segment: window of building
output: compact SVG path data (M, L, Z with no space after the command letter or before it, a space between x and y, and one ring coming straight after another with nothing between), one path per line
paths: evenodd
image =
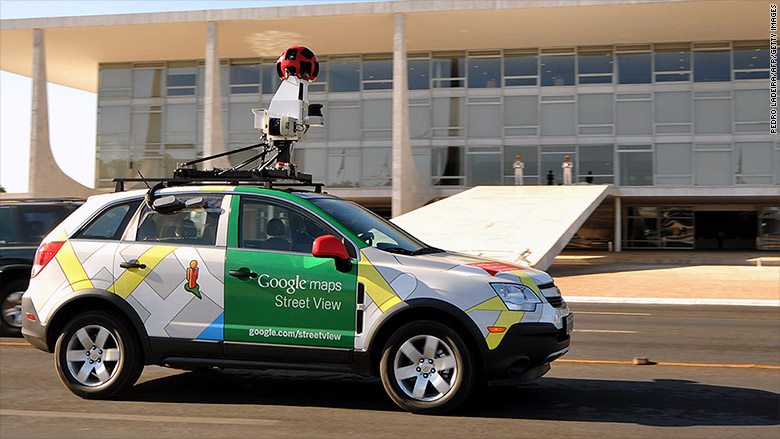
M355 92L360 91L360 87L361 83L360 78L360 62L353 58L329 58L328 67L328 91L333 92Z
M411 139L416 139L427 138L431 136L431 108L430 99L424 98L426 99L409 99L409 131Z
M362 136L364 139L387 138L392 138L392 126L393 116L391 99L367 99L362 101Z
M690 81L690 43L673 43L671 44L656 44L654 54L654 72L655 82L665 82Z
M694 82L706 82L729 81L731 77L731 70L730 63L731 55L728 43L694 43Z
M736 184L757 185L771 185L773 182L773 146L772 142L736 142L734 146L735 174Z
M655 132L660 134L663 133L691 133L691 93L686 91L676 91L674 92L659 92L655 93Z
M548 185L549 176L552 170L552 185L558 185L563 184L563 170L562 165L567 155L574 164L572 171L573 176L577 175L579 168L577 160L576 147L572 145L556 146L549 146L543 145L541 148L541 185Z
M652 133L652 105L650 93L631 93L627 94L617 94L616 110L617 134L622 135L648 135Z
M694 248L694 213L692 207L661 207L659 210L659 227L660 247L665 248L686 248L690 249Z
M538 83L538 53L537 49L526 49L522 50L504 50L504 83L506 87L521 86L536 86Z
M733 42L734 69L734 79L738 80L749 79L760 79L769 78L769 68L770 64L769 43L766 39L762 41Z
M166 76L166 88L167 96L194 96L196 93L197 79L197 61L177 61L167 63Z
M504 136L515 136L536 135L538 131L538 95L527 95L525 96L508 96L504 97Z
M317 180L326 175L327 155L327 149L323 148L311 148L298 145L293 150L293 157L299 171L310 174Z
M255 134L254 123L254 115L251 109L260 107L259 103L253 103L237 102L229 104L229 124L228 122L229 133L239 133L243 132Z
M99 95L101 99L106 98L116 98L129 97L132 86L132 64L126 63L109 63L100 65L99 84Z
M541 86L570 86L575 84L575 60L574 49L542 49L541 64Z
M161 97L162 87L162 75L163 63L139 63L134 66L133 75L133 98L144 98Z
M578 95L578 133L582 135L597 134L612 134L614 130L613 111L614 96L610 93L603 94L582 94Z
M651 82L651 50L650 45L625 45L616 47L617 53L616 57L617 63L617 76L619 84L642 84Z
M162 133L162 114L160 106L153 106L149 107L133 107L132 120L132 143L136 145L151 144L160 144Z
M232 60L230 67L230 94L260 93L261 88L261 69L262 71L261 61L256 59L248 59L246 60Z
M730 92L725 90L724 92L696 92L694 95L694 132L698 134L732 133L731 105Z
M281 83L281 80L276 71L276 59L262 59L262 66L259 70L262 77L262 94L274 95ZM320 84L326 81L321 81L323 74L323 62L320 60L320 72L316 81L315 84ZM313 91L310 85L309 92Z
M582 47L578 48L578 84L612 83L613 65L613 51L611 46L596 46L594 47Z
M98 186L102 188L105 187L114 187L113 178L127 178L134 177L133 172L131 168L130 151L126 149L115 150L105 149L99 146L96 153L97 163L97 168Z
M469 53L468 65L468 88L496 88L501 87L501 60L499 51L475 51Z
M464 165L464 147L460 146L433 146L431 153L431 173L433 185L438 186L462 186L465 184Z
M659 247L658 218L658 209L655 207L627 207L626 212L623 241L626 248L638 248Z
M502 128L501 101L500 97L473 97L468 99L468 114L467 133L468 137L477 138L493 138L502 136Z
M360 149L362 162L361 171L362 176L361 181L361 186L368 187L386 187L391 185L392 171L392 147L364 147Z
M99 107L98 116L98 137L97 141L99 145L119 147L117 146L127 146L129 141L131 114L131 108L128 106L107 106L103 105Z
M524 164L523 175L523 181L524 185L539 185L539 146L513 145L508 145L504 147L503 164L503 173L504 175L503 184L508 185L513 185L515 180L514 177L514 170L513 165L516 160L517 155L520 155Z
M355 148L328 148L328 155L327 164L328 170L328 179L327 184L331 187L358 187L360 184L360 179L361 149Z
M694 171L695 185L700 186L729 186L733 185L732 157L731 144L696 144L694 155Z
M769 89L760 89L758 90L738 90L734 91L735 128L736 132L750 132L769 133L769 118L770 98Z
M196 119L197 113L195 104L169 104L165 106L165 136L166 142L195 142L197 127Z
M322 58L318 58L319 62L319 72L315 82L311 83L309 86L309 93L325 93L328 89L328 64L325 58ZM263 80L266 81L265 71L270 68L264 64L263 71ZM274 93L278 85L274 85ZM278 81L280 80L277 75L275 80ZM264 91L265 89L265 82L264 83ZM275 65L274 70L275 72Z
M433 83L433 88L457 88L464 87L466 74L465 67L465 52L459 51L453 52L433 52L431 63Z
M461 97L438 97L432 99L432 131L433 137L461 137L465 134L463 127L465 123L465 98Z
M691 185L693 181L693 155L692 144L688 143L660 143L655 145L656 171L656 185L672 185L676 186Z
M541 136L573 136L575 133L575 104L573 95L565 95L561 96L541 96Z
M614 183L614 146L610 144L606 145L580 145L578 150L579 164L579 173L577 181L581 183L604 184L610 184Z
M408 78L408 82L409 90L425 90L430 88L430 60L427 53L420 54L410 53L407 60Z
M329 140L359 140L361 137L361 117L360 102L356 101L332 101L328 103L326 128Z
M618 184L622 186L649 186L653 184L653 154L651 145L618 145L619 169L620 178Z
M377 54L375 55L365 55L363 58L362 68L363 82L363 90L375 90L392 89L393 69L393 63L392 54Z
M467 147L467 183L469 186L490 185L500 185L502 180L501 156L501 148L498 146L491 146L487 147Z

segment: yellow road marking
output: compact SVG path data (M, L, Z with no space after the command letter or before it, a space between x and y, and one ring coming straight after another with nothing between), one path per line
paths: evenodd
M206 424L229 425L248 425L265 426L279 424L281 420L269 419L243 418L228 418L206 417L199 416L195 417L173 416L145 415L122 413L69 412L58 411L23 410L3 409L0 412L0 416L56 418L65 418L95 420L95 419L117 421L133 421L151 423L183 423Z
M28 343L24 342L0 342L0 345L13 346L32 346Z
M776 370L780 370L780 366L749 364L728 364L706 363L692 363L670 362L656 362L651 365L670 366L693 367L710 367L733 368L752 368ZM590 360L568 359L558 359L556 362L588 364L609 364L632 365L632 361L600 360Z

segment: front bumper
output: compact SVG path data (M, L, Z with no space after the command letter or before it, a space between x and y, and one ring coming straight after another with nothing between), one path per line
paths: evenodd
M46 341L46 327L41 324L30 297L26 293L22 297L22 334L27 342L36 348L46 352L51 352ZM26 317L28 313L34 315L35 319L34 321Z
M562 356L568 351L571 336L562 329L558 329L551 323L521 323L511 326L497 348L486 352L484 358L484 368L487 381L493 383L509 381L515 383L530 381L540 377L549 370L549 363Z

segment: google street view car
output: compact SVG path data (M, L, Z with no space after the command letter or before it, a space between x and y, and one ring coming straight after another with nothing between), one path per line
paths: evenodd
M435 249L357 204L323 193L321 187L282 159L309 124L322 122L321 110L305 101L305 84L316 74L314 66L286 66L280 93L287 83L301 112L278 112L279 105L255 114L264 139L258 158L264 163L248 172L237 168L200 171L193 168L194 161L179 168L172 179L160 179L153 188L118 192L92 197L46 237L37 251L30 285L22 300L23 334L34 347L54 354L57 371L65 386L84 398L110 398L135 384L145 364L181 368L285 368L348 372L379 377L391 399L403 409L420 413L441 413L458 406L481 382L525 382L546 374L551 362L568 351L573 318L551 277L542 271Z

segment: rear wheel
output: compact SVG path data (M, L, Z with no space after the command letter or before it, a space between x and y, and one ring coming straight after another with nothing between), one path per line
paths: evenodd
M14 280L5 285L0 291L0 309L2 313L0 317L0 335L5 336L17 336L21 334L22 318L21 304L22 300L22 296L27 286L28 281L22 280Z
M103 312L87 312L76 317L68 323L58 339L55 348L55 364L61 380L74 394L86 398L103 399L112 397L132 386L137 380L143 368L142 353L138 342L122 320L111 314Z
M442 413L453 409L467 399L474 385L475 377L475 369L472 357L460 336L449 328L437 322L429 321L421 321L407 324L400 328L388 341L383 352L380 368L381 378L386 391L396 404L406 410L417 413L431 414Z

